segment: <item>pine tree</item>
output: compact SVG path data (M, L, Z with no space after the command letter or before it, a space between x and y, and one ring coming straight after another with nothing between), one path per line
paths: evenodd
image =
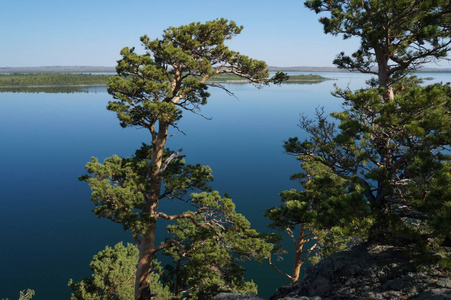
M136 262L138 258L138 250L136 246L130 243L125 246L120 242L112 248L108 246L93 257L93 261L90 263L90 267L93 272L92 276L77 282L70 280L68 285L74 291L70 298L73 300L98 300L113 299L130 300L134 299L134 284L136 268ZM158 280L162 270L156 265L157 272L153 272L151 276L151 286L158 299L162 300L166 299L171 300L173 295L170 292L167 286L165 286Z
M360 38L361 48L351 55L339 54L334 62L338 67L376 75L367 88L356 91L336 89L334 95L343 100L344 111L330 114L334 120L330 120L321 108L317 110L315 121L302 115L299 126L311 136L303 142L296 138L290 138L284 145L285 152L294 156L300 163L303 172L291 176L303 186L301 191L287 191L282 193L282 206L268 210L267 215L281 229L302 223L317 237L323 256L366 239L384 242L416 245L423 251L437 252L442 244L449 238L451 214L451 164L450 160L451 128L451 89L449 85L435 85L423 87L418 79L408 75L425 63L445 57L451 48L451 1L392 1L313 0L304 2L306 6L318 13L328 12L331 16L319 18L326 33Z
M233 74L246 79L257 85L264 85L271 81L276 82L284 78L279 74L270 80L266 64L230 50L223 43L241 32L242 28L231 21L219 19L203 23L194 23L178 27L171 27L165 30L162 38L153 40L144 35L141 39L145 50L145 54L137 54L134 49L125 48L121 51L122 59L117 62L117 76L112 77L108 83L108 91L116 101L110 101L107 108L116 113L122 127L134 126L144 128L150 133L150 146L137 152L134 158L124 159L114 156L106 160L103 164L94 159L87 166L89 175L82 178L89 182L93 191L92 200L96 206L94 211L97 215L122 224L126 230L130 230L139 251L135 288L135 300L150 299L149 284L154 256L156 252L176 245L178 241L169 239L160 245L156 244L155 230L159 219L165 219L171 221L182 219L189 220L199 227L214 227L210 221L206 223L197 221L196 216L202 213L205 208L195 201L197 196L190 198L188 194L195 191L209 191L207 184L211 179L211 171L208 167L197 165L185 165L180 156L180 151L171 152L166 147L170 127L178 129L177 122L181 119L183 110L200 114L200 108L207 103L209 87L217 87L230 92L222 85L206 81L219 74ZM167 198L179 199L190 202L198 211L171 215L158 210L160 201ZM207 198L209 194L200 194ZM225 220L219 220L218 226Z
M360 1L350 0L310 0L305 2L305 6L317 13L329 12L331 17L321 17L320 21L323 25L325 34L342 35L345 40L352 37L360 39L360 48L349 56L342 51L333 62L340 68L358 71L364 73L376 75L379 86L385 89L384 96L386 100L394 98L393 85L407 74L413 72L426 63L432 62L445 57L451 48L451 4L449 0L432 0L422 1L400 0L364 0Z

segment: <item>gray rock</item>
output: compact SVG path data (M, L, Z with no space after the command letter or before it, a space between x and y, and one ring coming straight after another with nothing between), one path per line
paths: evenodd
M437 286L445 288L451 289L451 278L444 278L438 281L437 282Z
M437 295L430 291L426 291L428 292L424 292L413 298L411 299L418 300L449 300L451 299L451 295L441 294L443 295Z
M237 293L221 293L212 298L212 300L236 300L240 299L245 300L264 300L264 299L259 297L256 295L252 293L241 294Z
M435 266L418 270L416 265L407 254L406 248L396 246L375 244L361 244L349 250L336 253L307 270L301 283L282 287L270 298L271 300L282 299L286 300L293 299L392 299L416 299L420 300L429 299L446 299L451 300L451 281L450 274Z

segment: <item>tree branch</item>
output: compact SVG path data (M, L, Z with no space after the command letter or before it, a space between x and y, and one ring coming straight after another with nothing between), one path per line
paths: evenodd
M170 162L178 156L183 149L182 148L177 151L171 154L162 164L158 172L160 174L166 169Z
M176 245L178 247L180 251L184 252L184 250L181 244L176 240L169 238L170 239L166 239L166 241L158 246L153 248L151 251L154 254L159 251L165 249L166 249L172 246L172 245Z
M209 222L200 222L196 220L195 215L199 213L196 212L192 213L186 213L175 215L170 216L164 213L160 212L157 215L156 219L160 218L160 217L164 219L169 220L188 219L196 226L199 227L210 227L211 229L215 229L215 227Z
M276 272L277 271L280 274L290 279L291 281L293 277L290 275L282 271L276 266L272 263L271 256L268 257L268 262L270 266L274 268Z

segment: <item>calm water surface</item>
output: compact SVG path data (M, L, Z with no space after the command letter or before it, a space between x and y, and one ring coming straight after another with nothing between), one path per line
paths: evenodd
M96 217L91 213L90 190L86 183L79 182L76 178L84 173L84 166L92 155L102 159L113 154L129 156L144 142L149 142L147 131L133 128L121 129L113 112L106 111L105 106L111 98L103 88L96 88L92 93L50 94L0 93L0 246L0 298L17 299L19 290L31 288L36 291L35 300L54 299L69 299L71 290L66 286L69 279L79 280L90 275L89 264L93 255L108 245L113 245L120 241L130 241L129 233L123 231L121 226ZM178 125L187 135L174 131L168 146L174 149L182 148L188 163L201 163L211 166L215 177L214 188L231 196L237 205L237 210L246 216L259 231L267 230L267 222L263 216L265 210L279 204L278 192L297 186L289 180L289 175L299 171L296 159L282 153L283 139L304 134L297 127L299 113L313 114L316 107L324 106L328 112L339 110L341 102L330 95L334 85L356 89L364 86L365 76L347 73L320 73L324 76L337 79L314 85L285 85L257 89L250 85L230 85L226 87L235 93L236 99L219 90L212 90L212 96L202 113L213 120L208 120L186 112ZM260 295L267 297L287 281L269 267L252 263L247 265L249 275L259 286ZM427 74L437 81L451 81L451 74ZM291 256L284 262L286 270L290 270ZM167 202L162 207L167 210L177 203Z

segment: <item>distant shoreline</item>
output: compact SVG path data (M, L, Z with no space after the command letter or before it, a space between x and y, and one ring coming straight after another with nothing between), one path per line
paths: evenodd
M40 67L0 67L0 74L11 73L92 73L115 73L116 71L115 67L95 66L42 66Z
M329 72L360 73L356 71L352 71L341 69L334 67L317 67L301 66L287 67L283 67L269 66L270 71L299 72ZM417 73L451 73L451 68L423 68L416 71L414 72Z
M25 73L12 73L0 74L0 92L9 92L32 91L34 92L50 90L55 93L58 89L70 89L88 87L99 87L106 86L108 81L115 74L100 74L84 72L71 73L67 72L42 72L40 73L29 72ZM288 80L282 83L287 84L314 84L332 79L323 77L318 74L294 74L289 76ZM236 84L249 83L249 80L242 80L239 76L231 74L220 74L207 81L207 83L227 83Z
M97 66L42 66L40 67L0 67L0 74L13 73L60 73L115 73L116 71L115 67ZM348 71L339 69L335 67L319 67L301 66L285 67L269 66L269 71L302 72L350 72ZM415 72L422 73L451 73L451 68L424 68Z
M46 85L14 85L4 86L0 86L0 89L4 89L23 88L62 88L81 87L105 87L108 85L106 84L99 83L97 84L58 84L50 85L52 84Z

